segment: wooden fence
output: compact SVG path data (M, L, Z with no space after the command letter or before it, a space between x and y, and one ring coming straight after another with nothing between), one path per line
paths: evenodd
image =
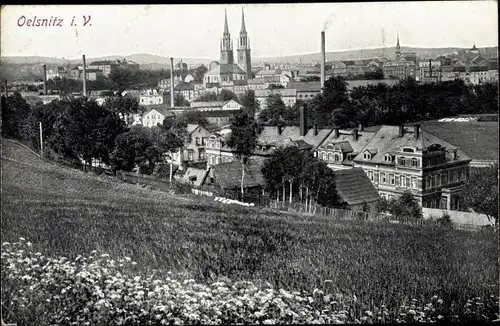
M324 207L319 205L307 206L301 203L292 203L274 200L271 200L268 205L269 208L293 212L330 217L337 219L360 220L375 220L377 217L377 215L366 212L358 211L354 211L346 209Z

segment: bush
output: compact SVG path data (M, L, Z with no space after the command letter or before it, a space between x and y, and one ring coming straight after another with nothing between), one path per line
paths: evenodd
M170 164L168 163L160 162L162 163L157 163L153 171L153 173L152 175L158 178L169 179L170 177Z
M453 227L453 222L452 224L451 218L449 214L445 213L439 220L441 226L451 228Z
M324 281L323 287L312 292L290 292L283 289L275 290L268 284L258 286L250 282L216 282L209 285L199 284L192 280L178 281L171 275L163 280L134 276L135 263L129 258L114 260L106 254L99 254L96 250L88 257L77 256L73 261L64 257L50 258L32 250L32 244L21 237L19 243L2 243L1 266L2 296L2 319L8 322L15 322L21 325L89 325L93 324L120 325L140 325L195 324L219 324L248 323L252 324L299 323L365 323L384 322L491 321L498 318L497 298L493 295L483 299L478 297L468 300L464 307L457 307L453 302L447 303L435 296L425 304L414 299L392 310L388 310L384 305L368 310L362 310L355 296L346 297L338 293L329 293L330 280ZM358 319L353 315L356 310L362 316Z

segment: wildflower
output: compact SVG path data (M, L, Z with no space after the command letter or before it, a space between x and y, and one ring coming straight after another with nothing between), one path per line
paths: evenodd
M20 237L19 240L21 241L25 241L27 240L23 237Z

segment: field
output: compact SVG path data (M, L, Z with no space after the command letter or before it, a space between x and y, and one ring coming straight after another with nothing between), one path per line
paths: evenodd
M2 140L2 160L1 233L3 241L15 241L21 236L32 242L34 248L49 256L61 255L71 258L98 250L114 257L128 256L138 263L135 272L146 275L165 276L168 270L204 284L225 277L232 280L265 281L277 288L311 291L322 286L325 280L331 280L332 292L355 296L367 306L386 304L391 307L399 306L405 298L425 299L437 294L447 302L453 300L463 303L469 298L498 294L496 256L496 244L493 235L440 228L417 227L369 222L338 221L320 217L293 215L255 208L235 207L215 203L202 197L172 195L122 183L110 177L96 176L45 162L29 151L9 141Z

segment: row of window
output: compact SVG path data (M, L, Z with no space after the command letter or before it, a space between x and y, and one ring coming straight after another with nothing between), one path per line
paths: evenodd
M200 145L206 146L207 142L206 143L207 138L205 137L196 137L195 140L195 142L197 146L202 146Z
M211 165L218 165L218 164L231 162L234 160L230 157L210 155L208 157L208 164Z
M418 178L414 177L402 175L396 175L393 173L378 172L368 171L368 176L371 181L376 184L386 184L390 185L399 186L410 189L420 189Z
M425 179L425 185L426 189L429 189L456 182L466 180L467 178L467 169L464 167L461 168L453 169L452 170L444 171L429 175Z

